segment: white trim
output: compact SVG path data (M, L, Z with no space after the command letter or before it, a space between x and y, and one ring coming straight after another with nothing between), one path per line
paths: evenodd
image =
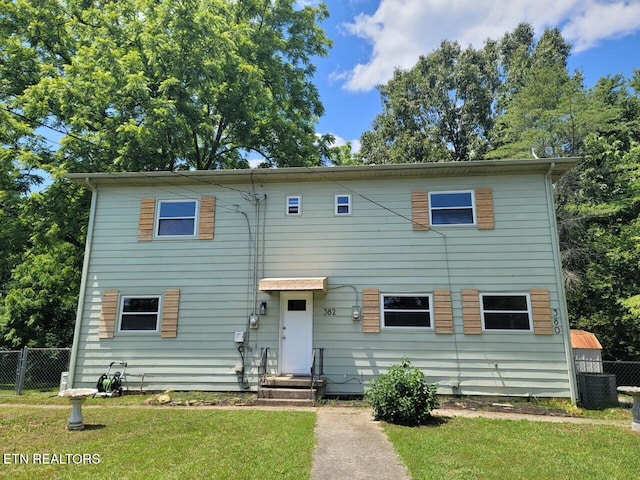
M471 189L471 190L438 191L429 191L428 206L429 204L429 219L430 225L441 227L468 227L477 226L477 216L476 207L475 190ZM442 195L444 194L470 194L471 202L470 208L466 206L460 207L461 206L441 207L435 207L436 211L459 209L464 209L471 208L473 218L471 223L436 223L433 219L433 209L434 211L432 196L435 195Z
M351 194L335 194L334 201L334 215L339 216L348 216L352 214L352 198ZM339 212L339 207L343 207L348 206L348 212L346 213ZM348 203L338 203L338 199L343 197L348 199Z
M434 310L433 293L380 293L380 317L382 329L389 330L423 330L430 331L434 330ZM429 326L387 326L386 323L384 303L384 297L427 297L429 302L429 309L399 309L389 310L389 312L428 312L429 316Z
M533 333L533 319L530 294L529 292L524 293L520 292L486 292L484 293L479 293L479 300L481 316L481 324L483 332L520 333ZM527 309L526 312L528 316L529 329L494 329L485 327L485 311L483 301L483 296L491 296L498 297L502 296L525 297L527 305ZM525 312L525 310L502 310L500 311L488 310L488 312L495 313L518 313L520 314Z
M151 334L160 332L160 328L162 309L162 295L121 295L119 300L118 319L118 333L139 335L140 334ZM156 328L153 330L122 330L122 318L124 311L124 302L126 298L133 299L154 298L158 299L158 309L156 313L157 316L156 321ZM150 311L148 312L126 312L127 315L136 315L136 313L148 315L154 313Z
M91 200L90 212L87 229L84 255L80 286L72 346L71 355L69 366L69 387L73 388L75 383L74 380L80 342L80 334L83 326L84 314L84 310L86 301L88 276L92 250L95 226L96 210L98 202L98 190L91 184L87 177L86 182L92 193ZM87 323L90 323L91 318L87 318Z
M154 226L154 238L159 239L181 239L198 237L199 212L200 208L198 199L158 199L156 207L156 216ZM160 220L187 220L193 218L194 226L193 227L193 234L177 235L163 235L159 234ZM163 203L194 203L195 205L193 217L188 216L176 217L161 217L161 208Z
M287 195L286 197L285 210L285 215L288 216L301 216L302 214L302 195ZM299 212L295 213L291 213L289 209L290 205L289 203L290 199L298 199L297 207Z

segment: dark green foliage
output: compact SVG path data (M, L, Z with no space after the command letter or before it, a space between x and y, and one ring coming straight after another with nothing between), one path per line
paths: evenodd
M408 359L404 357L399 364L392 365L386 373L380 375L376 380L372 381L370 389L365 392L365 398L373 407L375 420L380 420L399 425L416 426L425 424L430 417L430 411L438 406L438 401L436 395L437 387L433 384L428 384L424 375L420 369L413 367Z

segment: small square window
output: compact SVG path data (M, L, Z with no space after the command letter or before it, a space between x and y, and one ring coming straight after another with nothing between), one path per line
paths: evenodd
M120 313L120 331L158 331L158 324L160 308L160 296L140 296L138 297L122 297Z
M431 296L422 294L392 294L388 295L382 295L383 326L387 328L432 328L432 317Z
M431 225L472 225L475 223L474 212L474 200L472 191L429 193L429 202L431 221Z
M302 201L301 196L287 196L286 213L287 215L291 215L293 216L302 214Z
M503 330L510 331L512 330L531 331L529 300L528 294L481 294L481 300L483 327L486 330Z
M351 215L351 195L335 195L335 215Z
M159 208L157 230L157 236L194 236L195 232L197 203L196 201L159 201Z

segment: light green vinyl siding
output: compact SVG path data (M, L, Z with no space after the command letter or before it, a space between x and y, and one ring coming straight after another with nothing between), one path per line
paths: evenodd
M324 372L329 381L327 393L361 393L368 382L404 355L424 370L430 382L438 382L441 393L503 395L570 396L570 387L563 334L535 335L531 332L485 332L480 335L464 335L460 290L527 293L534 288L549 289L552 309L560 309L562 291L558 286L544 178L543 174L346 180L337 184L318 177L317 181L255 184L255 194L267 196L260 204L260 223L256 230L256 209L240 192L254 193L251 185L234 184L232 189L198 183L179 186L103 187L98 195L91 257L88 264L82 323L79 330L74 386L92 386L111 361L127 360L131 372L144 372L148 389L240 390L234 368L242 362L233 339L234 331L249 331L247 370L251 388L255 390L261 348L271 348L269 369L276 373L279 342L279 293L258 292L258 301L269 305L256 330L247 328L252 306L252 264L256 231L259 245L258 278L328 276L329 292L314 294L313 346L324 349ZM361 305L363 288L376 288L382 293L431 293L436 289L451 290L455 334L440 334L430 331L383 329L378 333L362 333L362 322L351 319L352 305ZM121 295L158 295L169 289L181 290L177 338L160 338L159 334L123 333L116 331L113 339L98 339L101 295L104 290L118 290ZM202 195L216 196L214 240L174 239L137 240L140 199L197 199ZM495 219L494 230L479 230L473 226L433 226L427 231L412 230L411 190L440 191L472 190L483 187L492 188ZM286 196L302 195L305 204L300 216L285 215ZM336 194L351 194L351 216L334 215ZM335 315L324 315L326 309L335 309Z

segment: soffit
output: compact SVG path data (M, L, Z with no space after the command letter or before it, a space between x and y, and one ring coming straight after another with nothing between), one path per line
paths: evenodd
M449 177L483 175L528 174L532 173L545 174L550 172L553 181L557 180L578 162L578 158L558 158L552 159L501 160L488 160L464 162L444 162L334 167L302 167L263 169L233 170L169 171L108 173L72 173L65 176L73 182L85 186L159 186L204 184L209 185L274 183L279 182L362 180L381 178L424 177Z

